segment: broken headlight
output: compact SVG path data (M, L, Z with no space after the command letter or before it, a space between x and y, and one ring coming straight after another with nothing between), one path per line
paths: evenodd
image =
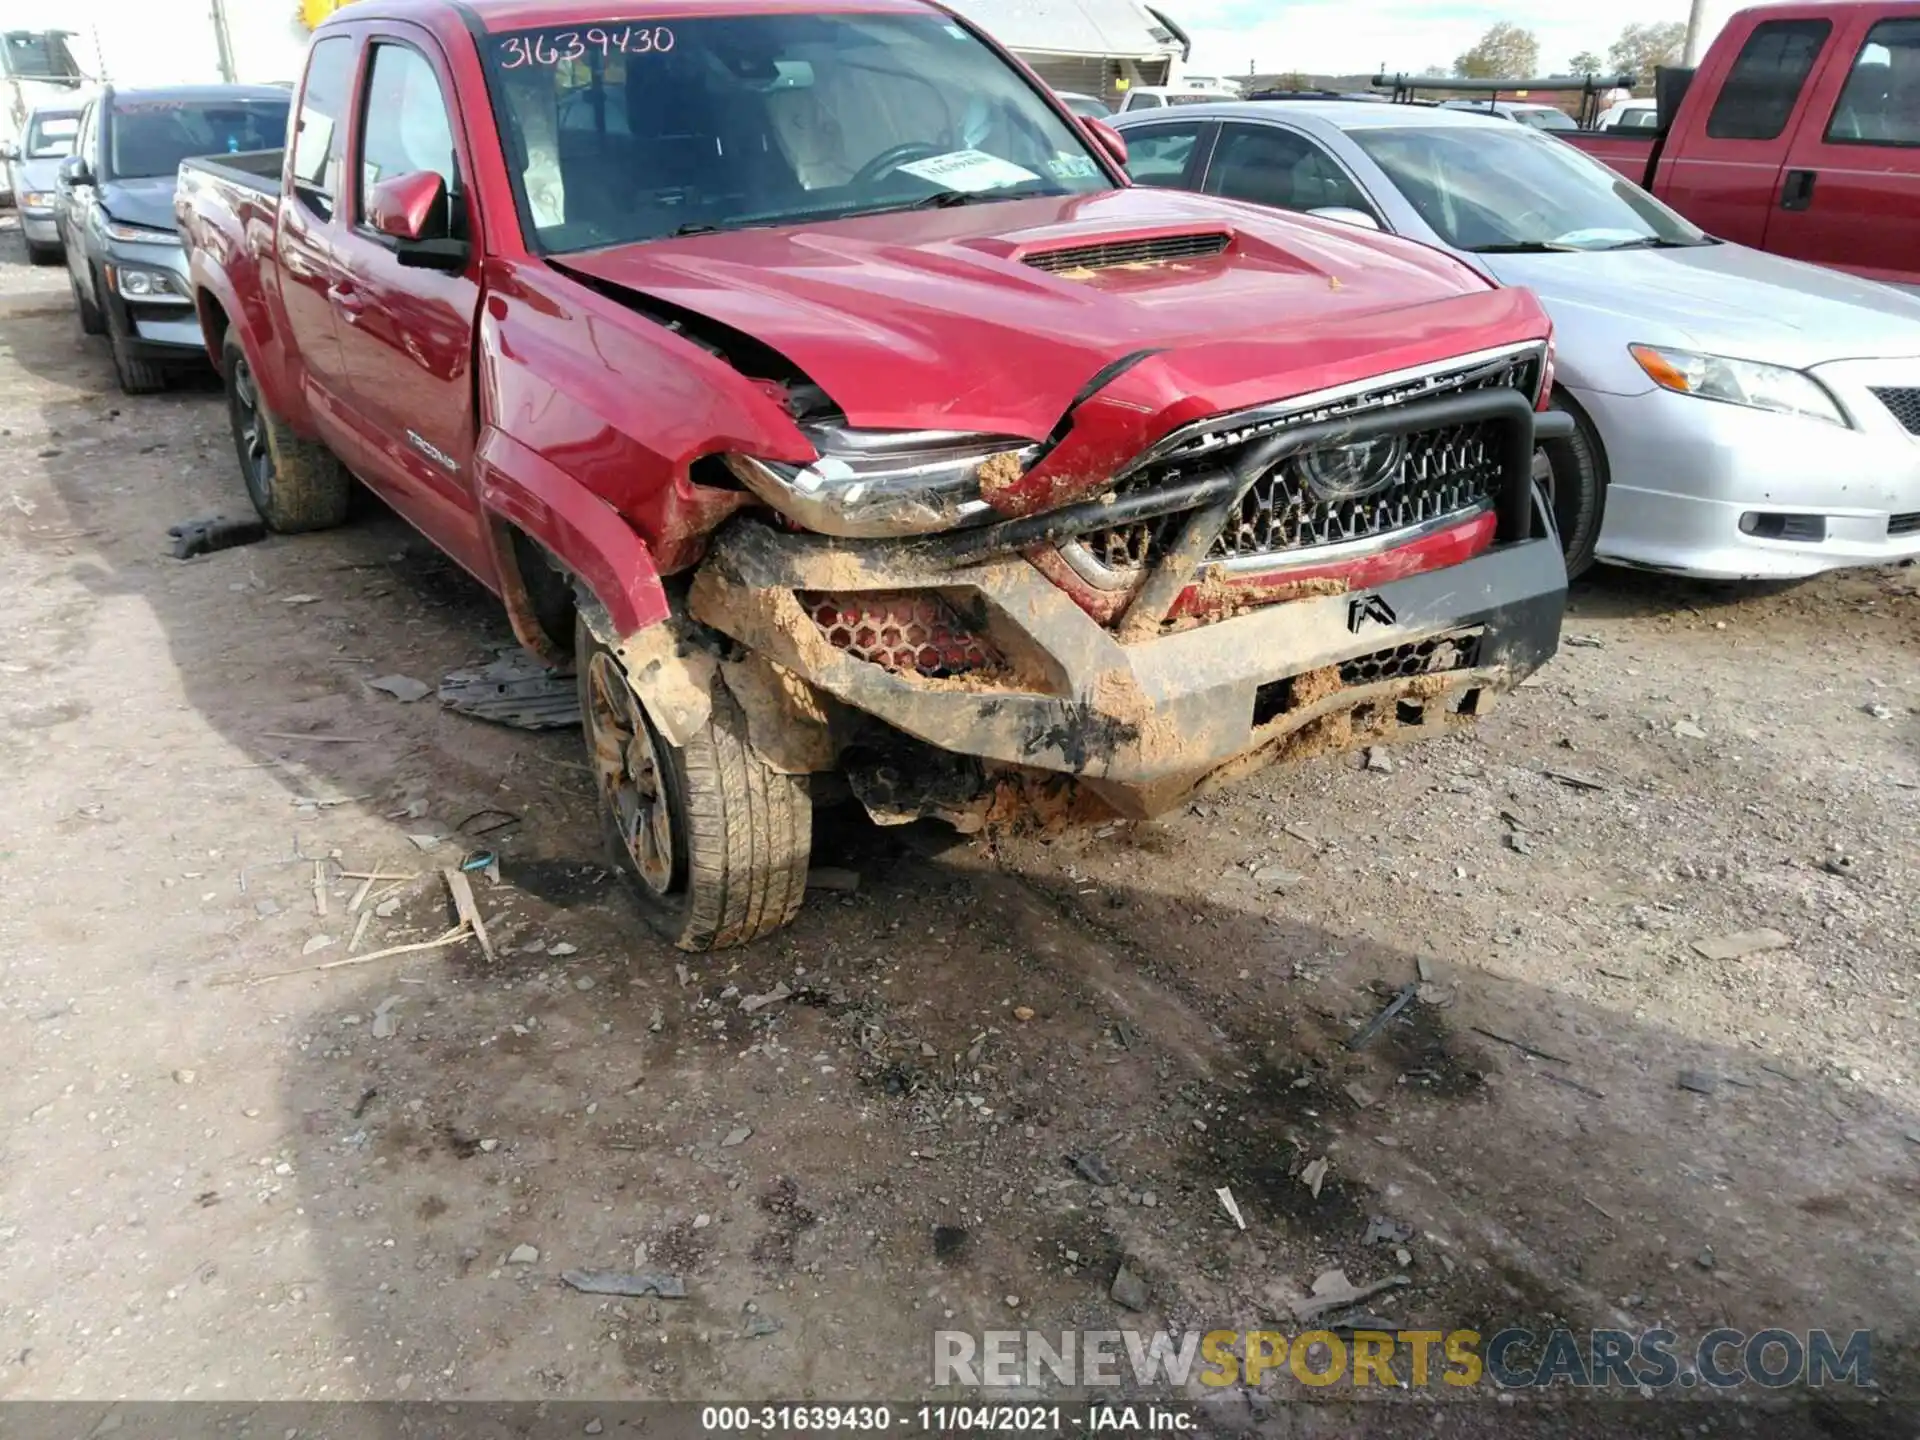
M1022 473L1039 447L1021 439L942 431L881 431L824 426L806 428L819 457L803 466L732 453L725 458L731 473L764 501L808 530L841 537L882 537L934 533L980 520L990 513L982 484L1008 484Z

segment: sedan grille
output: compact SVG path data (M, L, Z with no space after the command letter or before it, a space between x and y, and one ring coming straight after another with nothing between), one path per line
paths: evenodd
M1023 264L1054 273L1078 270L1090 270L1209 257L1222 253L1229 243L1230 235L1222 230L1113 241L1044 251L1023 256Z
M1909 433L1920 435L1920 387L1874 388L1872 392L1894 415Z
M1890 537L1920 534L1920 512L1908 512L1893 515L1889 517L1888 533Z

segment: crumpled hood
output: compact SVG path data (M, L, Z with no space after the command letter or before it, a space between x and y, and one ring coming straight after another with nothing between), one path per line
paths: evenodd
M1378 234L1167 190L1130 188L1090 196L1051 197L670 239L554 258L560 268L721 323L777 351L820 386L856 427L944 429L1043 438L1105 368L1147 350L1177 364L1201 413L1217 412L1546 333L1531 297L1489 288L1483 278L1438 251ZM1206 231L1229 233L1227 249L1217 255L1053 273L1023 258L1064 247Z
M110 217L126 223L173 231L176 225L173 203L177 182L173 176L122 180L109 180L100 187L100 204Z
M1678 345L1708 353L1804 369L1840 359L1920 357L1920 296L1833 270L1726 243L1685 249L1478 256L1501 283L1531 287L1546 305L1560 331L1562 351L1570 354L1586 327L1595 326L1612 341Z

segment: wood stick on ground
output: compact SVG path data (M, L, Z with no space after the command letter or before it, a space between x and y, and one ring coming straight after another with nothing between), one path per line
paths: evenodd
M487 960L491 963L497 958L477 905L468 876L458 868L443 868L442 873L458 914L463 924L470 926Z
M377 961L399 955L436 949L464 941L474 933L465 924L454 927L435 939L398 945L362 955L349 956L310 966L250 978L242 983L247 988L279 979L320 972Z
M312 887L316 916L325 917L328 913L326 877L326 861L314 861L313 883Z
M356 891L348 906L348 914L357 913L364 902L374 882L374 878L370 875L363 878L361 884Z
M339 878L348 879L382 881L404 881L418 878L418 872L384 872L376 870L371 872L355 872L342 870Z
M317 743L367 743L372 737L348 736L291 732L259 732L263 738L298 741L309 741Z
M370 909L361 912L348 947L348 953L351 954L357 951L363 940L370 922L373 917L373 913Z

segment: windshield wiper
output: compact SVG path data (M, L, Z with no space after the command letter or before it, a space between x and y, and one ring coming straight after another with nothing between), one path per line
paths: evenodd
M1504 242L1481 246L1465 247L1471 254L1519 254L1561 252L1578 252L1582 247L1541 240L1543 241L1526 241Z
M1713 243L1709 241L1690 241L1669 239L1656 236L1646 236L1614 243L1600 248L1607 251L1616 251L1634 249L1695 248L1701 245Z

